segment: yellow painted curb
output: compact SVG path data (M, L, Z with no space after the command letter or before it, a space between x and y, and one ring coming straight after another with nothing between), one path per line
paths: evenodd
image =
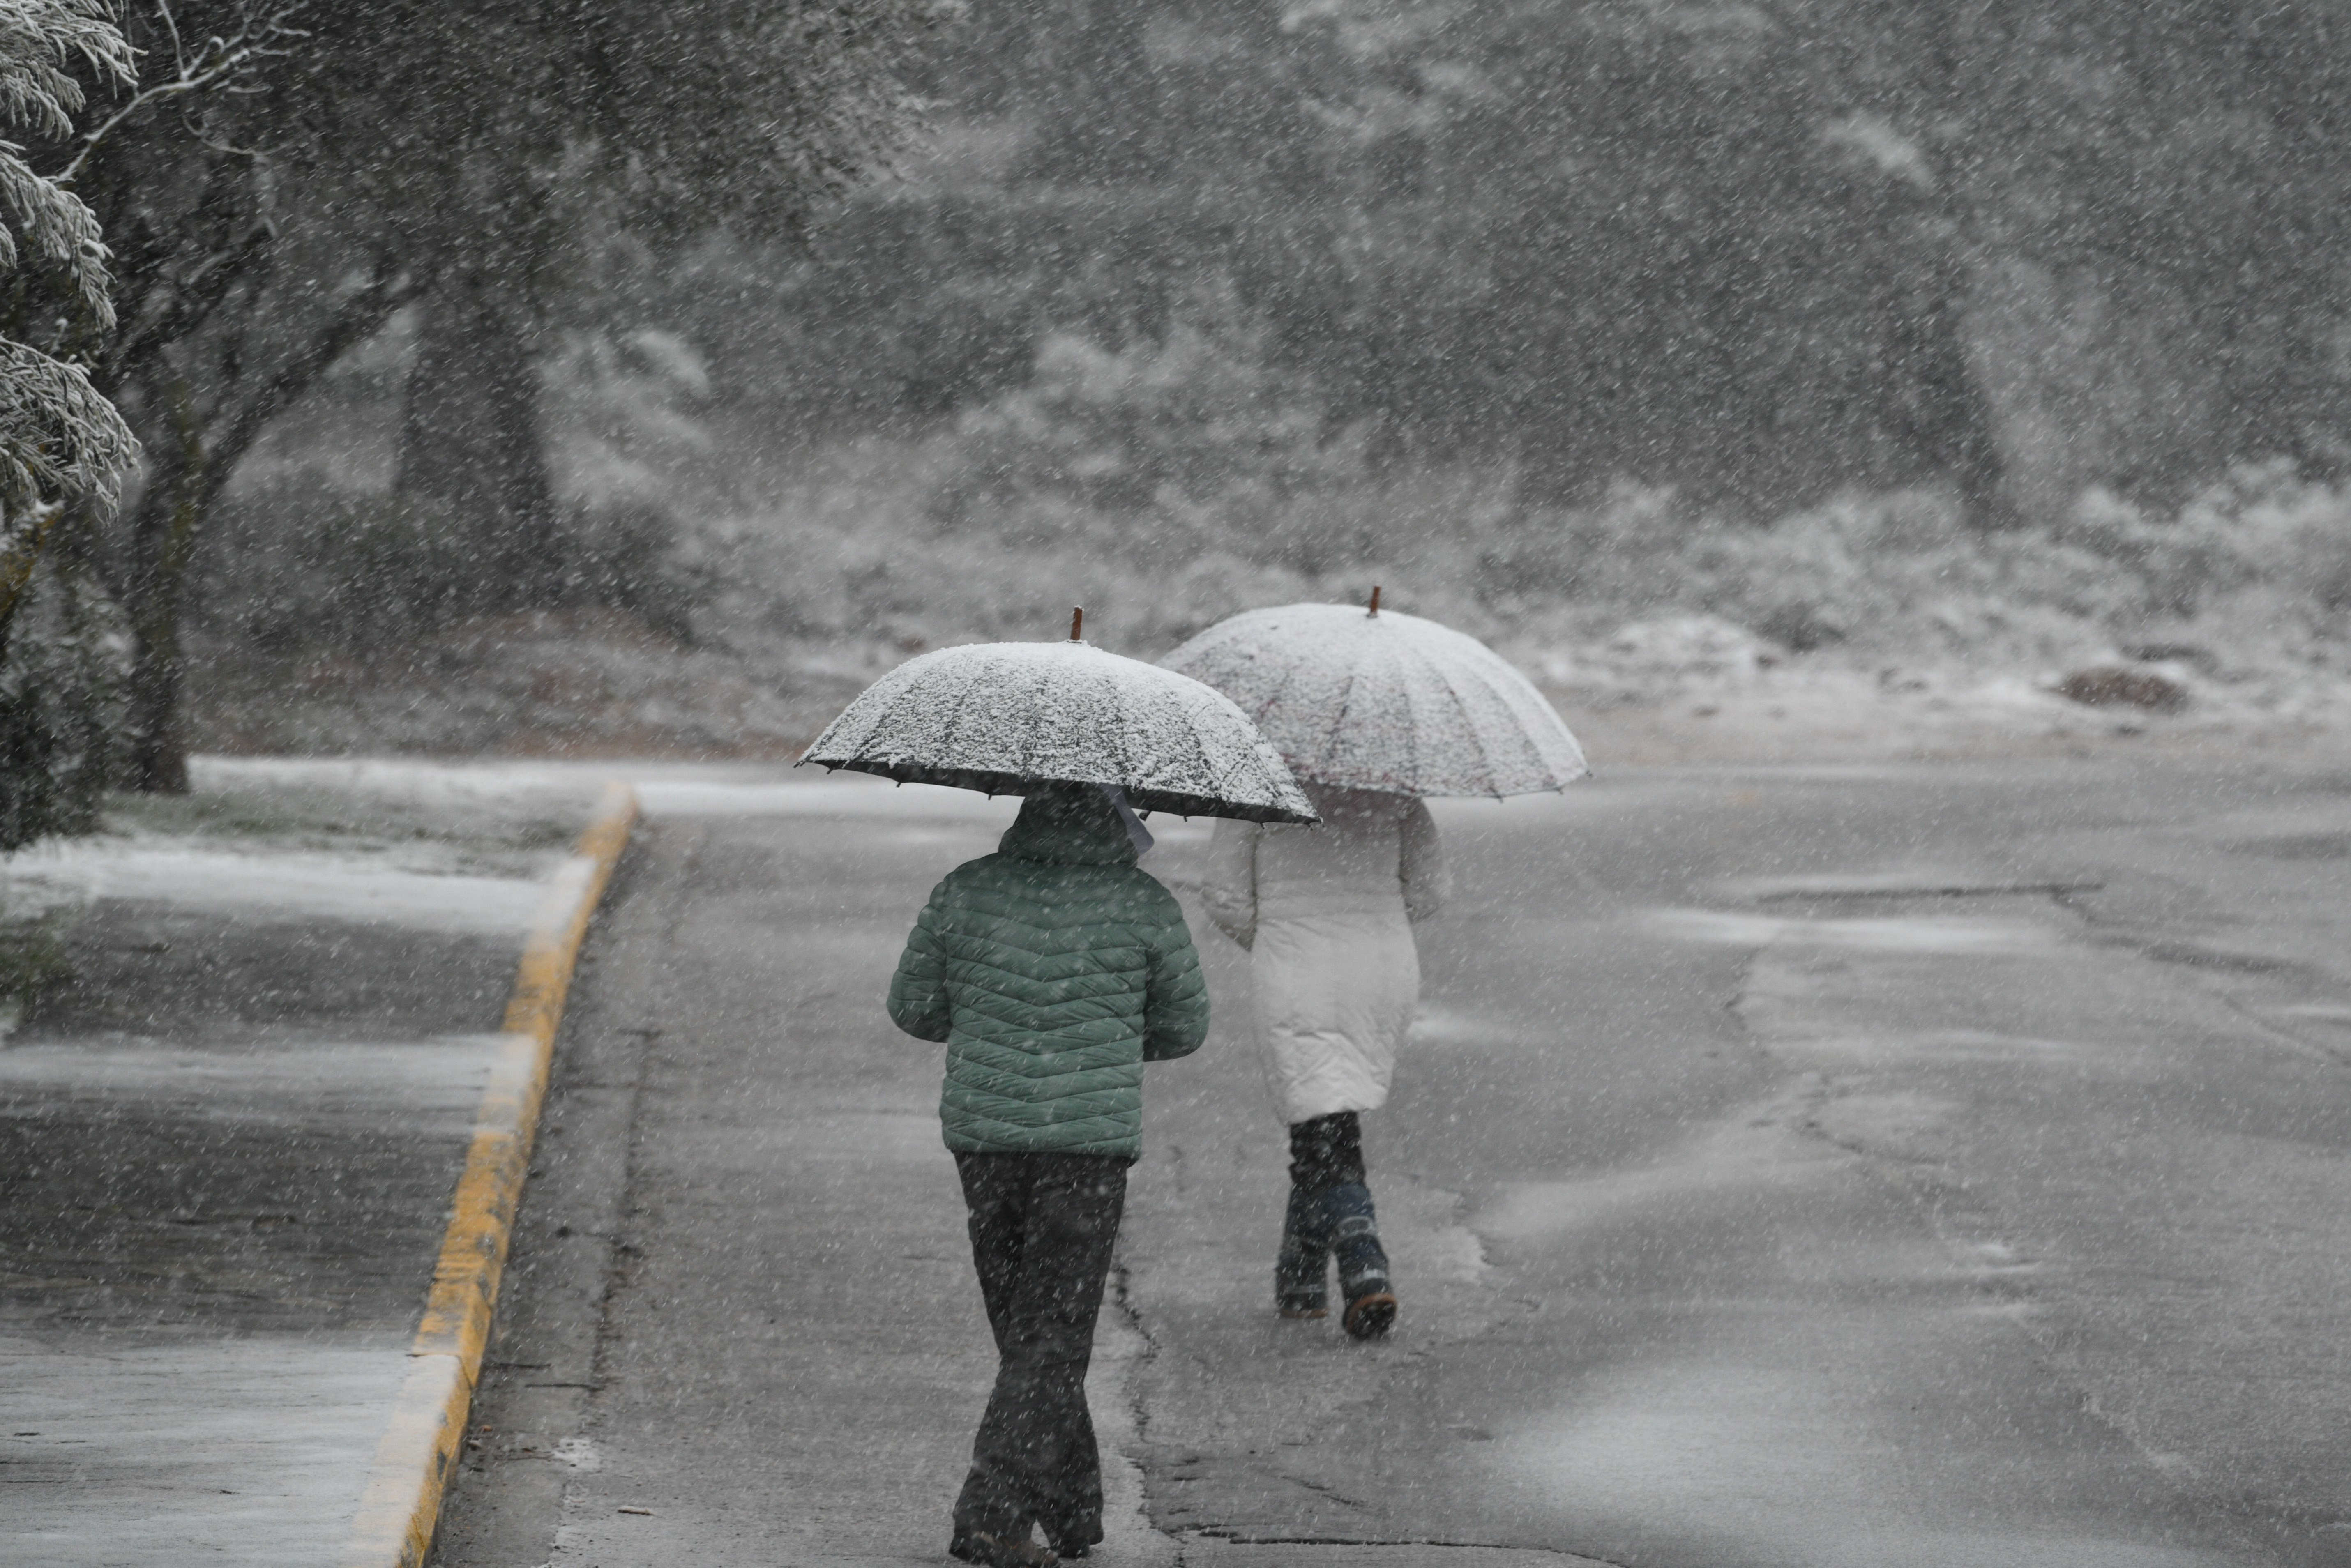
M480 1367L551 1064L553 1043L584 934L638 815L636 797L627 785L612 784L534 916L504 1024L505 1038L484 1092L422 1321L390 1423L379 1446L341 1562L343 1568L421 1568L430 1546L448 1477L457 1456Z

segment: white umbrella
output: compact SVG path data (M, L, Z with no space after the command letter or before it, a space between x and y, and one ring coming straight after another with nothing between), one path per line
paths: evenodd
M938 650L909 661L873 684L834 720L799 761L912 780L1014 795L1050 781L1113 785L1136 809L1277 822L1313 822L1319 818L1274 749L1229 700L1195 680L1072 640L1063 643L978 644Z
M1416 796L1502 796L1556 789L1590 773L1581 747L1546 700L1522 674L1478 640L1431 621L1378 609L1375 590L1372 610L1311 602L1249 612L1220 622L1166 655L1164 665L1217 688L1255 722L1300 777L1340 787Z

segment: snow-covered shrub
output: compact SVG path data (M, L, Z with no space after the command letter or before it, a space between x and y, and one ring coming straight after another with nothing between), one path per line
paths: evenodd
M2057 536L2126 568L2142 582L2148 612L2187 618L2219 598L2267 581L2305 585L2323 608L2339 611L2351 601L2351 497L2335 487L2303 479L2290 459L2239 465L2168 517L2155 516L2100 487L2086 492Z
M1628 622L1611 634L1598 650L1606 669L1615 679L1637 686L1691 681L1713 685L1738 685L1751 681L1775 654L1750 631L1717 616L1702 613L1669 616Z
M423 499L340 488L316 473L296 473L265 487L233 496L198 551L189 599L206 628L270 648L317 646L346 648L411 639L484 606L479 547L456 520Z
M1390 518L1368 474L1362 431L1331 427L1311 382L1272 364L1263 331L1224 288L1205 288L1179 305L1165 337L1112 348L1070 332L1047 337L1027 385L992 397L927 436L878 433L834 453L768 505L695 518L685 536L690 568L711 590L696 624L715 643L819 667L894 656L947 641L1051 636L1082 603L1092 636L1119 650L1154 655L1237 609L1324 595L1323 573L1344 574L1347 597L1367 591Z
M1687 552L1687 599L1800 653L1851 643L1864 653L1897 653L1913 658L1980 658L2004 664L2063 662L2109 647L2116 627L2144 613L2148 596L2143 578L2128 567L2082 545L2027 529L1988 534L1968 526L1954 497L1931 490L1848 496L1783 517L1764 527L1726 527L1701 531Z
M205 629L264 647L360 649L412 642L461 619L487 612L498 603L498 585L484 576L480 539L464 521L427 498L343 488L315 471L296 469L231 498L197 555L191 601ZM675 554L674 519L660 507L623 499L602 505L571 504L559 516L564 601L626 609L676 634L684 632L702 587Z
M677 459L707 452L712 439L700 416L713 388L705 358L681 336L658 329L642 328L624 333L581 329L564 333L558 349L541 366L544 398L541 413L550 449L551 466L568 500L593 509L617 513L660 505L669 487L664 470Z
M12 622L6 658L0 662L0 852L50 835L88 833L95 829L105 791L112 783L121 736L129 643L118 608L84 575L42 565Z
M979 530L1009 549L1090 549L1149 570L1172 573L1211 553L1309 572L1363 558L1374 542L1364 529L1364 432L1331 428L1311 379L1272 363L1265 332L1226 287L1198 290L1175 312L1165 338L1113 349L1069 332L1050 335L1040 345L1030 382L967 411L959 421L932 513L945 530Z
M773 514L741 516L708 522L695 530L694 569L711 584L711 597L695 622L711 643L746 652L790 650L793 662L828 664L884 648L901 654L956 640L1046 639L1066 629L1071 605L1086 606L1089 637L1123 652L1155 654L1235 609L1314 596L1311 579L1213 551L1165 570L1111 552L1008 549L976 532L929 536L918 515L896 525L867 513L861 527L836 518Z
M1719 522L1685 510L1671 492L1621 489L1601 508L1560 519L1554 537L1581 558L1563 591L1593 608L1638 618L1668 607L1708 611L1796 653L1851 643L1858 653L2032 666L2065 663L2137 646L2199 646L2206 665L2309 661L2351 631L2351 494L2298 477L2289 464L2243 465L2173 512L2161 514L2095 489L2056 527L1984 532L1968 526L1954 497L1932 490L1848 495L1759 526Z
M1674 488L1619 479L1593 507L1573 509L1508 506L1483 528L1478 543L1478 589L1489 600L1577 599L1632 608L1683 602L1687 587L1688 537L1704 520L1691 517Z
M563 602L569 604L592 604L627 611L681 641L691 641L695 613L713 588L705 576L690 566L679 551L677 521L666 508L650 501L571 506L563 518Z
M1369 465L1349 434L1324 431L1311 383L1269 369L1244 317L1201 317L1157 340L1118 350L1071 337L1046 345L1030 386L991 399L946 428L880 431L817 450L766 499L694 518L686 532L695 569L713 587L698 622L714 642L778 665L864 677L911 652L953 641L1056 636L1074 602L1087 606L1089 634L1120 651L1152 657L1226 614L1290 600L1357 601L1377 581L1391 606L1459 625L1559 683L1628 693L1742 678L1774 653L1882 668L1956 665L2038 678L2113 662L2183 659L2209 681L2262 683L2314 668L2351 668L2351 495L2270 465L2241 469L2178 509L2161 512L2095 492L2059 524L1987 531L1970 524L1955 495L1936 487L1844 494L1768 521L1717 514L1669 487L1622 482L1583 508L1528 505L1506 465ZM1725 654L1667 655L1658 627L1717 627ZM1608 645L1628 623L1644 629L1631 648Z

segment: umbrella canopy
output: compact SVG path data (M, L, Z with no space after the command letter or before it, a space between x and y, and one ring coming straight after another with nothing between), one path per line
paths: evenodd
M1166 655L1165 666L1215 686L1254 720L1300 777L1334 786L1416 796L1501 796L1556 789L1590 773L1580 746L1541 694L1518 671L1474 638L1418 616L1308 602L1246 612L1219 622Z
M1168 670L1074 642L980 644L938 650L909 661L868 687L819 737L799 762L985 791L1021 795L1037 784L1055 781L1116 785L1137 810L1280 822L1312 822L1319 819L1276 751L1231 702L1206 685Z

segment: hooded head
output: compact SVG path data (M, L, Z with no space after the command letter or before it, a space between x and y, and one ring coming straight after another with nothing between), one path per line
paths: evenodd
M1044 784L1027 796L1016 821L999 841L999 852L1016 858L1052 863L1134 864L1137 857L1136 848L1109 795L1094 784Z

